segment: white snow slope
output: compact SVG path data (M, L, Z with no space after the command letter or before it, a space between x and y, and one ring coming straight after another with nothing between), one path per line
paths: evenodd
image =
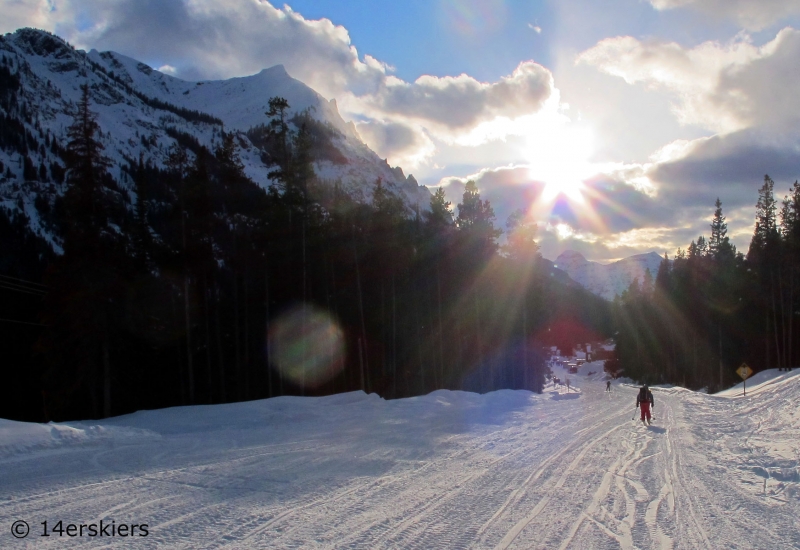
M572 279L591 292L608 300L612 300L628 288L633 280L637 277L640 284L644 281L646 269L649 273L655 281L659 266L663 258L654 252L636 255L608 264L602 264L588 260L579 253L574 251L564 251L554 262L556 267L566 272Z
M598 377L571 376L580 391L568 393L548 387L542 396L522 391L498 391L486 395L440 390L424 397L389 401L359 392L320 398L285 397L239 404L188 407L144 412L102 421L42 425L0 421L0 548L59 548L79 546L121 548L577 548L581 549L800 548L800 446L800 371L779 373L748 388L748 394L705 395L678 388L654 388L656 423L648 428L633 419L636 387L615 383L610 394ZM148 536L137 538L41 535L44 520L51 530L58 520L66 524L148 524ZM16 540L11 533L12 522L21 520L31 525L28 539ZM598 363L584 366L582 372L601 369Z

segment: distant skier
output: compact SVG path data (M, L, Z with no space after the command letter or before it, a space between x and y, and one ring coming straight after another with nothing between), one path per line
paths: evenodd
M654 407L654 401L653 394L645 383L641 388L637 396L636 407L641 407L641 419L642 423L651 424L651 407Z
M610 392L611 390L611 382L609 379L607 382L606 388L606 392Z

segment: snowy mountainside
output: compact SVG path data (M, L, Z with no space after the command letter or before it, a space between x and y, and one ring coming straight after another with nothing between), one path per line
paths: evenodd
M138 61L118 53L76 50L58 37L43 31L26 28L0 37L0 63L8 76L0 91L8 100L8 109L0 107L0 114L17 131L27 136L19 147L0 147L0 204L8 210L27 213L32 230L58 250L58 239L49 228L40 222L33 204L37 197L62 193L57 174L64 167L53 141L64 147L68 127L83 84L90 85L90 109L96 113L101 130L100 139L112 164L111 174L122 192L135 196L131 180L120 166L142 155L146 162L162 167L175 139L167 132L187 134L211 150L221 143L221 131L236 133L238 150L246 174L262 188L270 184L261 152L246 135L248 129L268 123L268 100L275 96L285 97L289 104L288 118L306 111L311 117L332 129L331 147L336 150L335 160L321 156L314 161L316 175L325 182L340 181L342 189L369 203L374 182L380 177L388 190L399 196L411 211L428 207L430 192L397 167L392 168L361 141L352 123L345 122L339 115L335 100L328 101L303 83L293 78L279 65L250 76L217 81L188 82L157 71ZM24 170L26 155L35 172Z
M555 266L564 271L574 280L591 292L608 300L612 300L626 290L636 277L641 284L645 276L645 271L648 270L654 281L659 267L663 258L654 252L635 255L606 265L588 260L579 253L574 251L565 251L555 260Z

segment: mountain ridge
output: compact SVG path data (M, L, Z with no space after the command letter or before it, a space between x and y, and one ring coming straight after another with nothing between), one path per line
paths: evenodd
M609 264L602 264L588 260L581 253L571 250L567 250L560 254L554 262L556 267L567 273L569 277L591 292L608 300L612 300L628 288L633 280L638 278L639 282L643 281L646 270L650 272L651 278L655 279L660 264L663 259L660 255L653 251L628 257Z

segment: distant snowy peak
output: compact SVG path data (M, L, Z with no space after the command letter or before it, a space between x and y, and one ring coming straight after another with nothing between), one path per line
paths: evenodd
M349 137L359 139L357 133L353 132L354 125L346 123L340 116L335 100L329 101L300 81L291 77L282 64L261 70L258 74L230 79L190 82L165 74L125 55L110 51L104 53L93 49L88 55L89 59L104 67L108 72L149 96L166 102L213 115L223 121L227 129L244 131L253 126L270 122L267 115L269 98L278 96L286 98L290 103L289 114L309 109L316 119L330 123L338 130Z
M644 279L647 270L654 280L663 257L654 252L636 255L606 265L588 260L579 253L574 251L565 251L555 260L555 266L564 271L574 280L591 292L608 300L612 300L628 288L633 280L637 278L641 283Z

